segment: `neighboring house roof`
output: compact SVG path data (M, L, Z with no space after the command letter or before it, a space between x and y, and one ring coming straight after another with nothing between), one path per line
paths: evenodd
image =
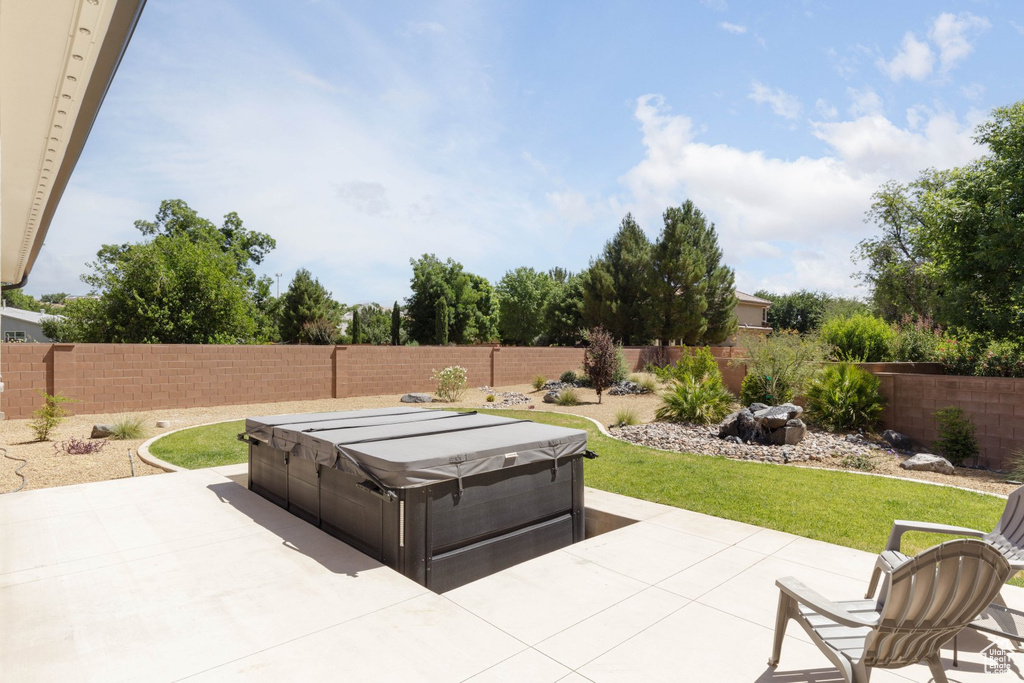
M770 307L773 302L735 290L738 302L761 305L765 307Z
M50 314L42 312L38 312L4 306L0 310L0 314L4 317L19 321L41 325L43 320L47 318L63 318L63 316Z

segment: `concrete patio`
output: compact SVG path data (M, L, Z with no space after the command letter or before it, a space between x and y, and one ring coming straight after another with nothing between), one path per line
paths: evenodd
M588 508L639 521L441 595L434 594L246 490L245 465L0 495L0 681L214 681L235 678L272 681L312 679L356 681L773 681L823 683L841 678L799 628L790 628L778 670L767 668L777 596L775 578L792 574L830 598L857 598L863 593L874 559L873 555L790 535L588 489ZM960 668L951 667L951 650L942 651L951 681L1021 680L1016 661L1008 673L986 673L983 648L1007 642L969 631L960 636ZM930 681L927 668L919 665L896 671L875 671L872 681ZM1007 588L1010 605L1024 608L1024 591Z

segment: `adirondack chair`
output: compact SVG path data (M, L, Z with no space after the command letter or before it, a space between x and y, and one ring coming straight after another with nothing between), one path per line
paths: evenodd
M936 683L948 683L939 654L940 646L954 636L989 605L1011 573L1010 564L994 546L975 539L957 539L931 548L895 567L890 574L886 601L862 600L832 602L790 576L776 581L780 593L772 655L768 665L778 666L786 627L791 619L797 622L840 671L847 683L867 683L873 668L894 669L926 661Z
M986 532L969 528L943 524L900 520L895 520L885 550L880 554L873 572L865 598L873 597L881 576L890 572L892 568L906 561L909 557L900 551L902 535L909 531L917 531L946 534L979 538L997 548L1007 560L1013 570L1011 576L1018 571L1024 571L1024 485L1010 493L1000 519L993 531ZM881 599L884 599L885 586L883 582ZM1001 598L997 603L1002 604Z

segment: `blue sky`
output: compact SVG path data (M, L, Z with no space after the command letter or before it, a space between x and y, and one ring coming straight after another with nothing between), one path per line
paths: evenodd
M715 222L727 262L743 291L817 289L848 295L865 295L851 276L859 268L849 257L857 242L877 232L863 220L872 194L887 179L910 180L923 168L961 165L985 152L972 144L972 130L993 108L1024 99L1024 5L1016 2L737 2L733 0L678 2L310 2L150 0L56 216L26 291L88 291L78 279L102 244L140 239L132 221L153 216L162 198L181 198L214 221L236 210L250 229L271 233L279 245L259 270L281 275L282 291L298 268L309 268L341 302L390 302L408 296L411 259L428 252L455 259L494 282L515 266L585 268L630 211L654 240L665 208L690 198Z

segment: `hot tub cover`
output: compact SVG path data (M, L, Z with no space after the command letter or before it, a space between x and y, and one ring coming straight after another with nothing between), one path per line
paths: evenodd
M257 417L246 419L246 434L251 438L323 466L337 468L358 476L366 476L389 488L409 488L532 462L549 461L557 467L557 459L586 452L587 435L584 431L489 415L399 407L383 409Z

